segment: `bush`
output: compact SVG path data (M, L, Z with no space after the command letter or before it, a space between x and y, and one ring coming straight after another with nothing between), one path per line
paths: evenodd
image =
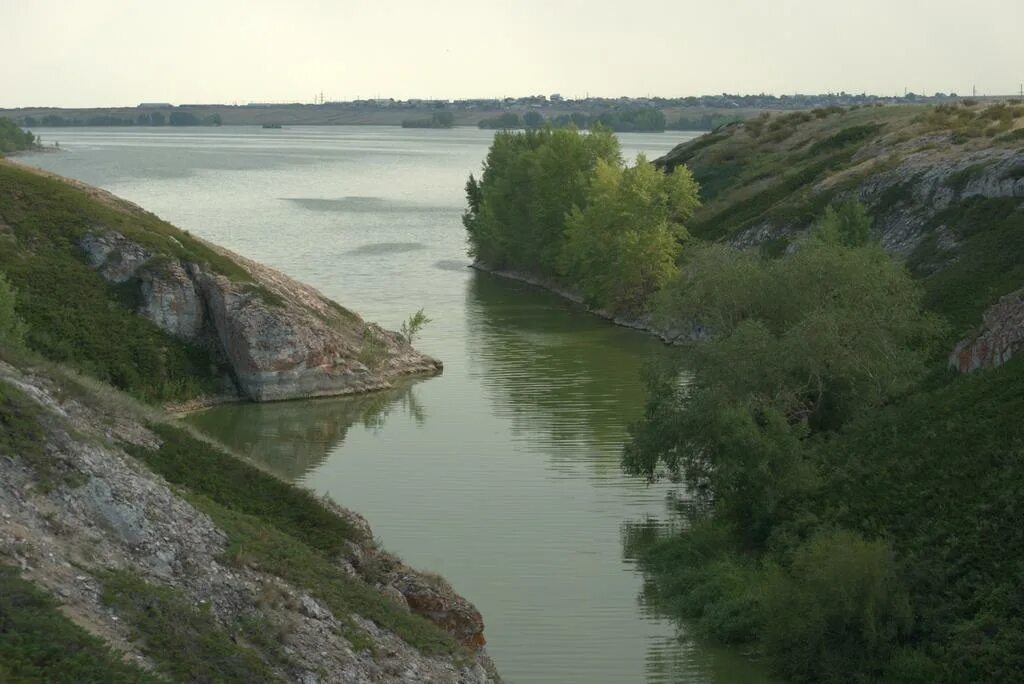
M49 596L31 583L20 578L14 568L0 565L0 682L47 682L62 683L101 682L113 684L156 684L163 680L135 666L125 662L104 643L68 619Z
M779 567L770 572L764 595L763 642L777 670L796 681L841 681L848 673L870 671L889 662L900 637L907 633L913 619L905 588L901 586L891 548L886 542L865 540L855 533L843 530L822 530L797 549L787 570Z

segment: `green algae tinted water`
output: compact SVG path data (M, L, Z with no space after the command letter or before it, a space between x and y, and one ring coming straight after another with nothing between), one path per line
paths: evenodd
M443 574L483 612L490 652L506 679L513 683L764 682L763 673L737 656L697 642L642 601L643 580L625 543L633 532L672 524L665 501L675 493L670 484L652 486L621 475L617 460L629 426L642 410L641 365L664 349L650 337L608 324L543 291L469 270L460 218L466 175L478 172L492 134L468 129L441 131L372 127L221 128L199 129L41 129L45 143L59 141L63 152L25 156L21 160L109 189L188 230L284 271L391 329L421 306L432 319L416 345L446 363L443 376L404 384L389 392L346 399L221 407L189 416L191 423L287 479L325 493L366 516L383 545L418 567ZM691 133L620 135L626 156L662 154Z

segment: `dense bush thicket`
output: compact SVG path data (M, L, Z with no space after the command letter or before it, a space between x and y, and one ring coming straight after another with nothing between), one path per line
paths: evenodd
M37 144L36 136L29 131L23 130L10 119L4 117L0 117L0 154L29 149Z
M641 311L651 295L674 274L678 243L686 234L682 224L697 207L697 187L686 168L667 175L656 171L641 155L632 168L624 168L617 141L608 129L599 127L585 134L573 129L548 128L496 134L479 181L471 176L466 187L468 207L463 219L468 235L470 255L488 267L520 271L551 278L581 291L591 304L619 311Z
M1017 360L995 371L952 380L935 368L934 342L942 337L944 324L925 310L923 296L907 272L867 239L869 221L856 204L829 211L817 229L779 260L716 246L690 249L680 275L658 297L659 315L702 320L714 339L689 353L685 377L680 364L652 371L646 416L635 426L622 460L627 471L649 477L670 476L685 479L694 497L688 528L656 543L643 554L658 600L694 622L707 636L762 652L779 674L795 681L873 682L1012 681L1024 670L1024 531L1021 527L1024 444L1024 361Z

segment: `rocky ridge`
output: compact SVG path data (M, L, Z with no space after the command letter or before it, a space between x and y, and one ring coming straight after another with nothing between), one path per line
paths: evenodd
M138 313L178 339L204 347L229 364L239 395L257 402L338 395L390 388L392 379L401 375L439 373L443 364L416 351L400 334L381 328L322 296L319 292L276 271L206 242L207 246L243 268L251 282L237 282L202 264L168 257L136 243L112 230L86 234L78 243L88 262L106 281L135 289Z
M103 577L111 571L129 571L151 585L170 588L197 606L208 606L217 624L227 632L247 618L280 635L284 658L256 649L281 680L305 682L493 682L499 679L484 650L483 623L477 610L439 577L417 572L371 543L348 543L348 550L334 561L351 579L371 586L405 610L421 614L463 642L472 657L426 656L387 629L357 614L336 614L309 592L253 565L226 562L229 536L178 491L126 453L133 447L158 448L161 438L148 427L144 409L80 387L70 392L65 381L39 369L24 370L0 361L0 390L13 388L32 402L43 437L41 462L0 447L0 562L20 569L22 575L57 597L66 616L117 649L129 661L149 670L154 667L137 640L129 618L103 602ZM373 539L364 519L330 502L323 503L362 531L362 538ZM353 628L360 638L353 644Z

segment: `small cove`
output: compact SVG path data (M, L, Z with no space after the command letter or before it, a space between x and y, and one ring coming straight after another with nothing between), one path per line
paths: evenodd
M282 477L330 496L367 517L383 545L416 566L443 574L483 612L492 656L509 682L757 682L760 672L737 656L693 641L641 600L642 579L624 542L635 527L671 525L665 501L677 491L669 484L650 486L621 474L617 459L629 425L642 409L641 367L665 349L654 338L612 325L545 291L469 269L460 219L465 175L478 172L492 134L470 129L439 131L373 127L300 127L269 131L241 126L202 130L42 129L44 141L59 141L64 153L23 157L23 161L109 189L190 231L308 282L345 306L392 329L421 306L432 319L416 346L446 362L443 376L401 384L392 391L360 397L264 405L229 405L195 413L188 421ZM621 135L627 158L641 150L654 157L691 134Z

